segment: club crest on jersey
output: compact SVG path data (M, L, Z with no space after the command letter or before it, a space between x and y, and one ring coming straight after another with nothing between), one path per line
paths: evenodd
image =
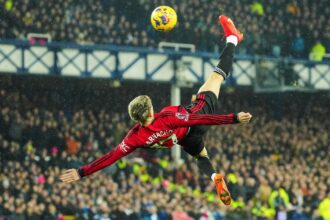
M177 112L176 115L176 117L182 120L187 121L188 121L189 115L184 113L181 113Z
M126 145L124 141L120 144L120 147L121 151L127 153L130 148L130 147Z

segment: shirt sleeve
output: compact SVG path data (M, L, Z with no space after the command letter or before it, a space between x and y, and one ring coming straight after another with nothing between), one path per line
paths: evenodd
M121 158L128 155L129 154L135 150L136 148L126 145L124 141L122 141L122 143L118 145L114 148L110 150L110 151L91 163L83 166L78 169L78 172L81 177L90 175L91 174L108 166L109 166Z
M212 125L229 124L233 124L238 123L237 117L236 114L227 114L223 115L213 114L194 114L175 112L167 112L167 121L170 127L174 128L179 127L188 127L198 125Z

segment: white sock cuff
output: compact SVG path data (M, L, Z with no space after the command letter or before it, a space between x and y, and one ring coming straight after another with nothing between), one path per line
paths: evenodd
M236 47L238 43L238 38L234 35L228 35L230 36L226 37L226 43L231 43L235 45Z
M212 181L214 181L214 179L216 175L216 173L213 173L211 176Z

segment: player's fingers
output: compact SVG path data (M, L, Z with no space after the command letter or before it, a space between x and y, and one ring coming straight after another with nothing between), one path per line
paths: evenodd
M65 178L61 178L61 181L66 182L72 179L73 178L67 177Z
M72 178L65 178L67 179L62 179L62 181L66 183L69 183L75 180Z
M248 114L244 117L248 119L249 119L253 117L249 114Z
M61 180L65 180L73 178L72 175L63 175L60 177Z
M250 113L242 112L239 114L239 119L240 123L248 123L252 117L252 115Z
M71 173L76 170L74 169L69 169L64 172L65 173Z
M59 177L61 178L64 178L72 176L72 174L70 173L66 173L68 174L63 174Z
M71 179L78 180L79 178L78 174L75 172L70 172L72 173L67 173L60 176L60 179L63 180Z
M60 178L61 180L67 178L67 176L65 175L61 175Z
M245 118L241 121L244 123L248 123L250 119L249 118Z
M63 177L68 177L72 175L71 171L70 173L64 173L60 176Z
M63 182L68 183L73 182L73 179L71 178L67 179Z
M70 180L66 179L62 179L61 181L65 183L66 183Z
M249 117L245 116L241 118L242 121L246 121L249 120Z
M69 179L68 182L74 182L78 180L78 179L80 179L75 176L71 176L73 177Z

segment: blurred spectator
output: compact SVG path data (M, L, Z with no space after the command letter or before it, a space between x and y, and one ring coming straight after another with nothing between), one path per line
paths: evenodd
M193 218L188 215L189 214L182 210L182 209L179 205L177 208L176 206L176 210L172 213L172 219L175 220L193 220Z
M298 57L299 58L303 57L305 50L305 41L303 37L301 36L300 32L297 32L294 39L293 39L291 47L292 47L292 54L294 57Z
M292 2L287 5L287 12L291 14L292 15L296 16L297 15L300 13L300 9L297 2L295 1Z
M330 198L324 198L321 202L318 208L318 211L321 217L326 220L329 219L330 219Z
M255 14L259 16L263 16L264 14L264 10L263 5L259 2L255 1L251 4L250 8L251 6L251 10L252 14Z
M73 136L70 136L66 138L66 142L67 150L69 155L74 155L78 153L80 147L80 143L79 142L75 140Z
M74 42L84 44L98 43L106 44L151 47L157 48L158 42L165 41L188 43L195 44L199 51L219 52L220 28L217 23L219 12L230 16L245 35L245 39L237 52L245 54L256 54L290 56L296 56L308 59L308 54L314 42L321 40L326 43L325 47L329 51L330 31L330 20L326 18L330 11L330 6L327 1L312 1L308 0L298 1L261 0L257 1L224 0L220 2L204 0L183 0L179 1L165 0L156 0L152 1L140 0L85 1L67 0L62 2L42 0L38 1L28 1L0 0L0 9L4 12L0 14L0 38L7 38L26 39L28 32L49 33L54 41ZM169 33L165 34L154 31L149 23L151 11L159 5L169 5L176 9L179 21L177 27ZM304 50L300 50L302 41L304 41ZM299 37L294 34L298 32L303 33ZM291 50L299 49L298 54ZM292 49L290 45L295 45Z
M310 60L315 61L322 61L326 53L326 49L323 44L319 41L317 42L316 43L312 48L310 54Z
M6 0L5 5L6 12L7 11L11 11L13 7L13 1L11 0Z

